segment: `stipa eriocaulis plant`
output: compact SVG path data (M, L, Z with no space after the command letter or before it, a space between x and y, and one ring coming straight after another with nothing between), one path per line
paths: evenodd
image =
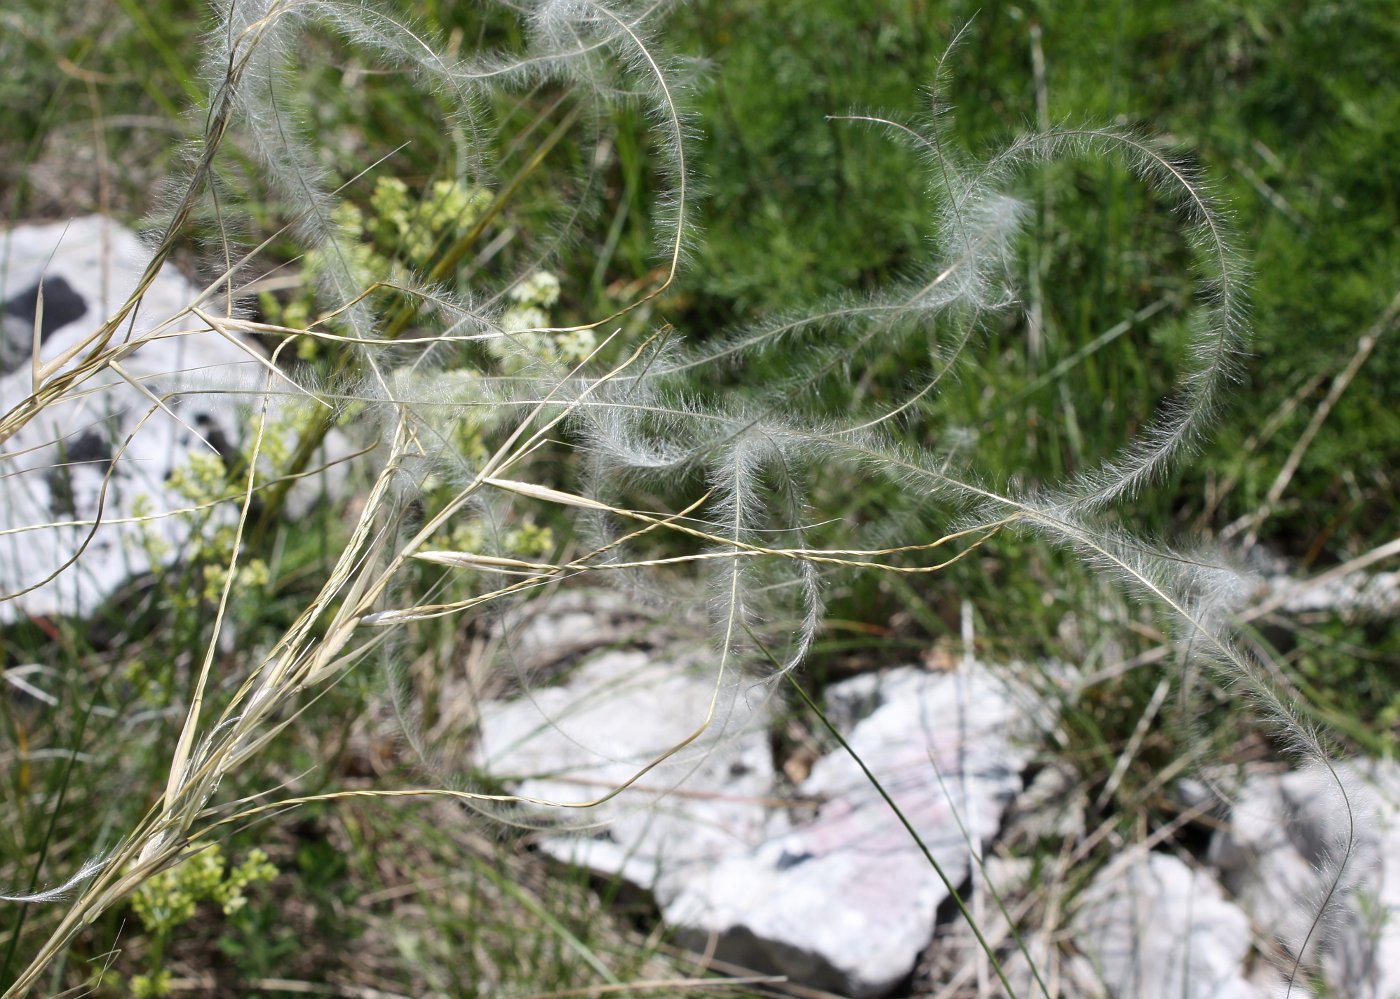
M334 216L341 192L332 191L313 138L297 119L296 64L307 32L325 32L369 59L413 77L447 111L443 130L455 141L455 183L463 188L493 190L482 160L485 97L549 85L570 96L563 123L590 122L615 101L642 105L653 117L662 158L659 176L671 178L660 242L663 267L647 298L669 285L679 260L687 198L681 116L672 93L682 75L660 61L646 37L662 6L543 3L521 11L527 43L523 51L462 59L397 15L363 3L280 2L226 4L209 39L207 104L198 111L204 127L188 148L188 169L152 220L152 256L129 299L100 327L63 355L42 361L37 321L31 393L0 416L0 441L9 440L42 415L114 375L125 378L124 359L191 331L212 330L237 341L267 377L264 385L217 384L218 393L251 396L255 430L234 502L238 512L225 585L217 598L211 640L197 667L160 802L112 848L85 864L65 885L7 899L30 904L68 899L68 910L6 994L25 993L76 933L149 877L192 853L217 823L248 806L216 806L222 779L250 763L314 694L372 651L389 630L361 630L429 537L488 490L525 489L503 480L594 388L566 388L539 352L516 347L518 336L569 331L504 329L495 321L510 300L511 281L473 297L451 279L472 241L503 206L516 179L508 177L471 231L441 249L427 271L389 287L366 287ZM289 480L260 481L259 459L270 412L287 396L313 400L329 414L336 405L355 405L379 429L373 479L360 517L319 593L278 643L240 678L215 676L217 641L249 534L255 494L271 507ZM319 314L300 329L253 322L242 309L268 244L240 248L236 192L250 159L256 168L256 194L281 206L290 222L279 236L317 255ZM222 272L181 313L157 318L141 314L144 294L179 242L193 236L214 247ZM519 359L510 387L448 376L442 361L464 342ZM483 455L445 459L447 410L479 414L483 430L515 417L515 427L498 433ZM339 354L330 391L283 368L292 344L311 337ZM418 528L407 527L406 512L430 467L457 491ZM327 420L309 427L287 473L302 475ZM161 395L143 386L153 408L180 422L177 393ZM283 340L270 360L239 336L260 333ZM215 687L234 692L215 703Z
M1347 784L1330 762L1334 752L1283 687L1229 637L1229 622L1246 589L1235 572L1125 532L1100 514L1158 479L1202 439L1228 390L1246 331L1245 277L1224 219L1194 165L1140 131L1067 126L1018 139L983 163L958 161L947 151L938 120L920 129L862 116L894 130L926 153L943 198L938 255L920 278L864 300L837 300L811 313L789 315L690 350L678 347L649 362L642 373L625 372L576 417L590 446L595 498L648 482L655 488L687 476L708 486L704 511L682 528L711 547L698 557L718 562L711 590L721 656L753 654L741 646L775 624L771 600L775 595L799 606L776 617L779 632L790 635L786 658L769 660L785 669L800 662L819 621L822 568L836 565L905 573L937 572L998 532L1017 530L1045 538L1173 615L1184 672L1238 693L1273 729L1284 750L1312 767L1336 791L1343 828L1319 881L1314 916L1303 938L1284 942L1296 954L1287 979L1296 981L1306 952L1323 934L1326 913L1361 877L1353 856L1355 825ZM978 478L976 455L952 448L911 449L886 431L922 399L934 394L975 342L983 318L1015 301L1008 273L1025 207L1005 193L1027 169L1064 158L1118 160L1170 209L1194 259L1198 289L1187 370L1154 421L1115 455L1064 482L1030 490L992 489ZM803 546L804 524L821 519L805 502L804 480L828 476L891 480L902 492L955 511L946 534L921 545L834 549ZM899 398L851 409L849 393L830 406L829 386L853 382L863 363L912 339L933 344L926 374ZM760 385L745 385L736 373L767 355L782 356L785 371ZM708 393L696 385L721 382L728 373L740 388ZM903 558L916 551L937 556L918 566ZM618 543L609 555L631 566ZM765 656L777 636L755 644ZM620 541L624 526L605 536Z
M820 623L823 571L838 566L909 574L938 572L1002 530L1041 536L1173 615L1184 671L1236 692L1273 726L1284 749L1312 766L1336 789L1344 830L1319 881L1314 917L1303 939L1286 941L1296 956L1287 978L1297 979L1305 952L1322 934L1325 914L1360 878L1354 862L1351 799L1324 737L1299 712L1290 694L1229 637L1230 617L1246 589L1237 573L1124 532L1100 514L1156 480L1200 441L1227 390L1246 330L1243 273L1223 219L1193 165L1138 131L1068 127L1019 139L984 163L956 162L944 149L936 122L922 130L882 121L926 152L945 196L939 227L941 253L922 276L877 296L834 301L813 312L793 314L689 350L670 341L649 351L645 363L614 372L605 384L582 378L570 392L595 391L569 418L591 461L585 496L551 497L588 513L598 533L595 552L564 567L513 566L549 579L559 573L656 567L665 561L645 552L655 526L692 538L701 550L673 559L711 564L711 609L721 674L735 660L766 659L785 670L801 662ZM1199 291L1188 367L1178 392L1140 436L1098 466L1037 490L994 489L979 480L975 450L907 447L886 431L919 401L935 393L975 342L983 318L1015 302L1008 275L1025 206L1005 193L1024 170L1058 159L1118 159L1171 209L1194 257ZM944 536L916 544L835 548L804 545L805 525L821 517L806 502L813 479L880 479L953 513ZM912 340L934 344L925 379L910 385L903 396L833 416L827 388L852 383L861 364ZM676 519L628 508L625 497L643 489L664 493L677 480L697 483L703 498ZM760 385L744 385L741 371L770 355L781 356L785 371ZM468 553L435 553L446 564L482 564Z
M299 383L280 356L254 358L266 378L253 403L259 429L239 496L236 543L160 801L110 851L86 864L69 883L26 900L69 898L67 912L10 990L21 995L86 924L231 825L312 800L356 795L445 796L490 809L522 798L444 787L220 800L225 777L250 770L271 741L346 672L393 653L392 637L405 625L467 613L565 579L696 566L708 574L715 671L714 696L675 755L703 736L740 664L758 659L790 671L800 664L821 624L823 583L829 569L934 574L1004 530L1043 535L1176 613L1187 657L1252 698L1306 756L1325 766L1330 754L1267 676L1227 639L1220 572L1101 524L1102 509L1146 486L1189 450L1211 420L1245 328L1241 272L1218 212L1192 168L1146 136L1121 130L1061 127L1021 138L981 163L953 155L941 117L916 127L859 115L915 145L926 157L941 207L933 226L938 250L922 273L877 295L840 299L688 348L667 328L626 343L606 316L597 348L568 364L519 347L520 332L498 322L511 288L466 289L453 280L472 239L445 246L421 276L367 288L335 219L340 193L294 115L296 58L305 31L327 31L378 62L411 74L444 105L459 180L487 191L488 96L505 89L565 83L586 103L639 102L650 115L668 184L658 240L662 275L643 300L670 285L682 257L688 196L683 123L673 74L648 37L660 7L548 1L521 10L530 45L521 53L460 58L400 18L365 4L289 1L227 4L210 39L208 103L187 176L173 189L146 277L128 303L69 355L34 366L34 392L0 419L0 441L144 344L123 337L147 284L183 236L207 223L222 257L222 273L188 309L160 328L166 336L191 325L280 336L284 347L308 336L338 354L336 388ZM1026 209L1009 192L1024 171L1055 159L1085 157L1118 159L1171 207L1193 251L1200 290L1191 366L1178 393L1144 434L1097 468L1036 492L987 487L978 477L975 447L914 448L891 432L953 375L990 315L1014 305L1013 261ZM212 704L216 642L259 488L256 453L268 412L283 395L311 396L326 408L353 407L367 440L372 481L345 543L315 597L277 643L230 683L232 696ZM236 140L255 159L259 185L288 212L287 236L318 257L319 316L299 329L252 322L239 308L267 246L235 247L234 177L223 175L224 148ZM951 512L941 537L838 546L809 543L814 486L839 479L884 481L926 507ZM562 562L492 548L443 545L453 526L514 502L574 514L589 542ZM871 363L911 347L927 358L901 392L872 403L844 389ZM533 459L564 437L581 456L576 482L533 480ZM471 574L472 590L414 592L405 580L423 563ZM449 365L463 343L519 359L495 370ZM781 357L782 376L746 385L744 371ZM309 428L289 471L300 474L324 428ZM447 488L433 509L416 510L429 475ZM1329 901L1349 876L1345 844L1325 893ZM591 803L611 799L664 761L664 755ZM509 181L481 216L500 214ZM668 509L643 506L637 496L666 497ZM460 447L462 424L474 427L472 449Z

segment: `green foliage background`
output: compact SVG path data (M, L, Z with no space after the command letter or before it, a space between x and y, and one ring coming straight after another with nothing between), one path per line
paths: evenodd
M921 253L928 210L918 159L886 134L825 116L872 110L899 117L927 103L915 92L930 85L947 39L965 22L971 27L947 63L948 102L956 136L974 152L1038 124L1033 32L1043 55L1043 98L1049 122L1117 122L1169 135L1203 164L1219 197L1231 210L1253 270L1255 341L1233 409L1201 462L1143 512L1165 531L1200 512L1207 483L1235 475L1241 483L1207 525L1219 528L1256 509L1329 384L1400 288L1400 167L1391 153L1400 138L1400 94L1390 84L1400 62L1400 24L1390 3L983 4L877 3L810 5L770 0L748 4L700 3L678 18L715 65L713 84L701 95L702 155L710 185L693 307L699 332L743 312L781 309L836 289L876 285ZM1005 467L1050 477L1111 445L1170 387L1175 337L1169 321L1124 337L1109 351L1064 372L1084 440L1077 445L1047 429L1018 444L1018 425L1065 426L1063 398L1052 383L1024 397L1021 390L1135 310L1162 296L1185 296L1180 256L1163 218L1121 172L1097 163L1027 179L1026 194L1054 199L1030 237L1043 268L1044 354L1029 358L1024 320L992 332L992 346L963 380L979 394L994 386L982 423L1013 456ZM1263 528L1262 538L1283 552L1312 561L1351 556L1396 533L1394 468L1400 467L1400 411L1393 403L1400 348L1384 339L1308 449L1282 510ZM1267 417L1317 376L1322 378L1270 439L1249 450L1245 443Z

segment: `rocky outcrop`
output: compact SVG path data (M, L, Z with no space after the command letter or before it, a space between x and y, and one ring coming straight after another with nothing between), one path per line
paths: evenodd
M523 621L517 649L538 669L554 621L571 662L559 679L526 695L481 705L481 763L519 794L578 805L636 778L636 783L594 807L568 814L579 830L559 834L557 811L539 813L552 826L541 842L552 856L650 891L666 921L695 951L841 995L867 998L937 982L933 995L1006 994L950 899L950 886L968 899L1017 996L1049 994L1074 999L1264 999L1282 994L1299 949L1337 996L1396 999L1400 982L1400 777L1392 764L1339 767L1347 799L1329 773L1233 772L1182 779L1173 797L1218 830L1201 856L1164 843L1155 849L1130 844L1083 880L1081 860L1058 872L1043 868L1028 844L1082 841L1089 833L1089 797L1072 770L1049 758L1027 771L1049 717L1012 670L968 662L944 673L908 666L859 676L826 689L826 711L870 773L832 739L805 774L775 765L771 735L777 714L767 686L730 676L717 683L714 658L704 646L619 639L616 598L600 598L608 644L589 642L584 621L590 597L572 594L557 615ZM1349 857L1326 919L1314 926L1327 865ZM1018 945L997 899L1009 909L1033 913ZM907 829L870 779L873 774L910 825ZM1300 976L1289 992L1296 999L1311 995ZM713 722L690 742L712 709ZM1056 922L1037 927L1037 911Z

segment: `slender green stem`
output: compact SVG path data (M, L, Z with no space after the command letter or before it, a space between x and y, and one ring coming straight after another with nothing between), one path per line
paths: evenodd
M915 828L879 780L820 708L801 686L790 671L783 674L804 703L816 716L857 765L906 830L941 881L982 949L989 959L998 978L1010 999L1016 999L1016 995L994 950L981 931L962 898L957 885L953 883ZM766 658L776 667L781 666L757 636L748 632Z
M31 876L28 893L32 894L37 890L41 873L56 832L58 820L63 808L72 773L79 757L85 731L101 687L98 683L79 720L78 728L73 740L73 750L68 756L51 809L47 826ZM0 981L6 981L31 904L21 903L3 960L0 964Z

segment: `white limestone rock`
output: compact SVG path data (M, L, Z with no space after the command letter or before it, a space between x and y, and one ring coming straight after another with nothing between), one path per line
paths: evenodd
M907 977L930 940L948 889L862 769L840 748L819 759L799 788L791 815L774 801L776 777L767 740L770 715L762 688L748 683L722 688L714 730L614 799L577 813L546 812L550 821L575 820L588 827L572 835L545 835L542 847L553 856L649 889L680 938L738 964L788 975L797 981L857 997L885 995ZM827 694L853 747L896 801L954 885L963 883L971 871L969 840L980 851L996 835L1006 804L1020 791L1033 722L1042 712L1024 688L984 667L972 663L950 674L903 668L838 683ZM623 648L596 654L563 681L508 702L482 704L480 759L484 768L520 795L554 802L583 803L624 782L697 731L715 691L712 654L702 648L680 657ZM577 629L563 629L576 646Z
M1319 581L1297 581L1288 577L1277 577L1267 582L1267 598L1278 592L1283 598L1281 609L1290 614L1321 612L1344 615L1359 614L1393 614L1400 606L1400 572L1388 571L1372 573L1365 570L1357 570L1344 575Z
M688 874L683 891L662 905L666 919L697 946L713 940L719 957L752 967L784 973L802 982L857 997L885 995L907 977L933 935L938 906L948 897L948 888L859 766L841 749L819 760L800 788L801 796L822 802L814 819L754 848ZM1021 772L1030 754L1023 741L1029 716L1024 691L975 663L953 673L931 674L912 668L896 669L873 681L877 704L849 733L849 743L898 804L954 886L970 875L970 845L980 850L996 835L1003 809L1021 787ZM849 681L856 690L835 689L835 701L869 701L869 676Z
M144 392L111 370L99 372L66 400L52 404L0 447L0 597L0 624L26 616L58 614L87 618L127 580L178 561L195 539L194 534L231 521L236 512L231 504L206 513L179 513L192 503L166 485L170 474L194 453L228 453L240 446L250 421L236 410L262 383L265 370L249 352L258 348L234 343L182 312L195 298L198 290L168 265L148 288L133 322L118 334L118 342L161 333L120 362ZM131 231L103 216L89 216L64 224L16 227L0 236L0 411L8 411L32 392L31 354L42 278L41 361L54 360L100 327L133 290L150 255ZM314 494L317 485L307 482L301 495ZM162 398L165 408L156 407L151 396Z
M644 603L635 595L613 590L580 587L559 590L542 599L533 599L517 608L512 608L497 620L494 631L500 645L500 653L511 669L525 675L532 675L560 663L608 646L620 647L647 639L646 632L654 629L656 619L665 613Z
M480 765L527 798L574 804L590 801L636 777L636 783L603 804L576 811L547 811L548 820L585 826L580 834L544 836L542 847L556 858L609 875L617 874L666 901L687 872L749 848L786 826L786 814L771 801L775 773L768 741L769 709L764 689L728 681L717 684L714 655L705 647L654 653L637 649L608 650L586 661L562 683L534 690L514 700L481 705ZM640 776L641 771L674 749L674 755ZM702 734L686 744L705 724L714 701L714 716Z
M1078 909L1072 921L1072 935L1111 999L1264 999L1268 993L1248 979L1245 966L1253 944L1248 917L1225 897L1210 873L1194 870L1172 855L1152 852L1126 855L1100 872L1078 899Z
M1333 994L1363 999L1400 999L1400 767L1392 762L1354 761L1327 768L1250 776L1231 812L1228 826L1213 838L1210 855L1228 886L1259 928L1292 956L1303 947L1304 966L1318 967ZM1338 885L1323 920L1317 921L1322 899L1335 879ZM1337 779L1347 788L1344 800Z

